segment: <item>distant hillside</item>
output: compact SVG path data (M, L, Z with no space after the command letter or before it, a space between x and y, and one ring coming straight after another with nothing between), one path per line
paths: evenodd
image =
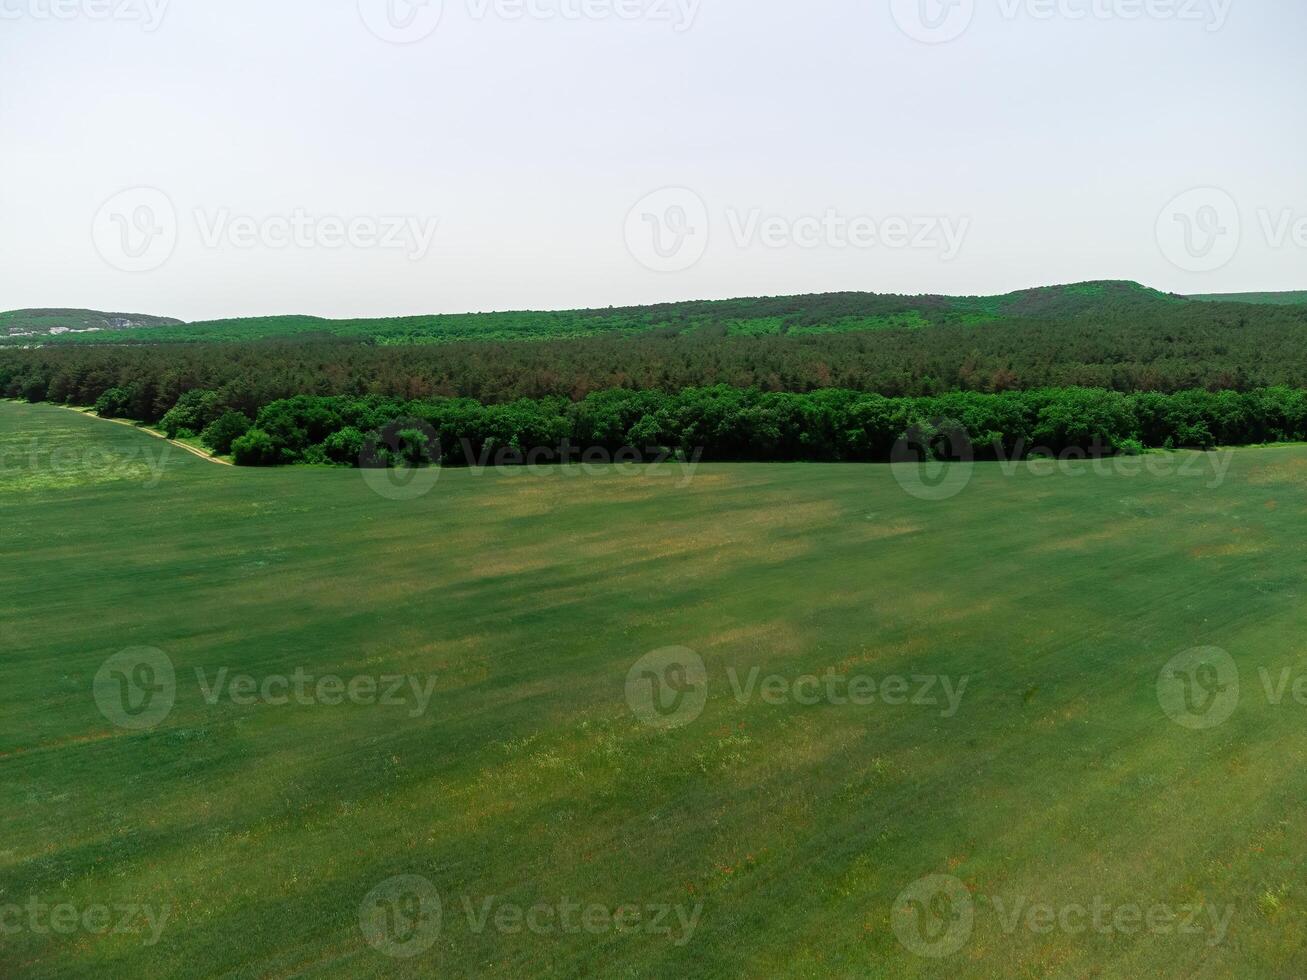
M1307 291L1291 291L1289 292L1255 292L1249 293L1196 295L1189 298L1197 301L1216 302L1228 302L1267 305L1279 305L1290 306L1307 304Z
M160 327L181 325L182 321L172 318L137 314L115 313L75 309L26 309L0 313L0 337L43 337Z
M1015 317L1066 318L1168 309L1188 301L1132 282L1105 281L1036 288L995 296L893 295L855 292L671 303L637 307L560 311L501 312L335 320L295 315L207 321L186 324L149 318L160 325L116 330L112 338L94 334L62 334L52 340L91 342L249 341L273 338L340 337L389 344L436 343L459 341L543 340L644 334L722 336L807 336L821 334L912 329L945 324L981 325Z

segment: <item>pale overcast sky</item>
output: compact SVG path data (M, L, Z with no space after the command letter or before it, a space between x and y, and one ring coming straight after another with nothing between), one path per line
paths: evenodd
M443 0L0 0L0 308L71 306L199 318L293 312L338 316L618 305L666 300L841 290L982 293L1093 278L1131 278L1178 293L1307 288L1307 3L1284 0Z

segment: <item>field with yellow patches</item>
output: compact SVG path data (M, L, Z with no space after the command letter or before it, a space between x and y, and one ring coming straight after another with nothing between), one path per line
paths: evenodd
M1307 705L1268 697L1263 678L1307 674L1307 448L1241 450L1225 475L1055 473L979 464L965 490L945 502L912 497L883 465L702 465L691 478L620 467L538 473L444 470L429 494L406 502L378 496L356 470L219 468L122 427L51 408L0 403L0 803L0 975L20 977L1153 977L1286 977L1307 974ZM429 702L331 704L205 696L222 670L264 681L293 674L422 677ZM1005 928L1005 911L1018 904L1087 905L1231 908L1226 932L1201 932ZM1242 695L1224 724L1196 731L1170 719L1157 694L1164 665L1190 647L1221 647L1236 663ZM696 651L708 672L703 712L670 729L642 724L629 701L628 672L644 654L670 646ZM644 928L502 930L466 914L490 899L501 905L699 908L691 935ZM402 874L428 879L443 909L432 943L406 959L376 947L360 924L360 906L375 886ZM176 666L175 703L153 728L129 729L104 712L95 678L109 657L148 646ZM939 958L906 946L892 925L904 888L930 874L961 880L975 908L965 943ZM141 905L169 911L161 933L34 930L26 906L33 897L49 906ZM865 675L879 685L869 704L829 698L827 676ZM783 681L783 699L743 692L754 669ZM966 683L953 714L944 706L940 679ZM936 678L929 703L917 678Z

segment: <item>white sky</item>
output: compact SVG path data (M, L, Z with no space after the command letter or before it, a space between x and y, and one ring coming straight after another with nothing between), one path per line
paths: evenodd
M1307 288L1307 3L1282 0L444 0L441 20L422 40L390 44L368 29L426 32L434 7L376 0L0 0L0 308L71 306L199 318L295 312L339 316L618 305L666 300L841 290L977 293L1096 278L1128 278L1180 293ZM329 219L438 220L429 249L405 229L401 248L374 247L365 224L340 248ZM933 23L961 35L946 43L922 43ZM654 198L630 215L637 201L665 186L692 190ZM924 248L895 241L899 216ZM306 230L287 242L284 223L298 215ZM665 220L662 252L652 249L655 217Z

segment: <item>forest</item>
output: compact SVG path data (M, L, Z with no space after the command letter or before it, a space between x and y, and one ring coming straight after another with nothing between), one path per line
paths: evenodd
M1268 307L1257 317L1231 316L1221 304L1184 305L1184 316L1071 320L1019 319L977 327L955 324L923 329L793 336L635 336L525 342L468 342L446 345L384 346L336 338L212 344L74 345L0 348L0 395L90 406L109 388L130 389L133 418L155 422L189 389L219 390L232 406L250 414L272 401L298 394L388 395L401 398L468 397L489 404L554 395L577 400L592 392L616 388L670 391L721 384L772 391L803 392L832 387L897 396L922 396L954 391L1004 391L1060 386L1102 387L1120 391L1243 390L1274 385L1307 386L1307 308Z
M310 463L368 467L435 464L455 466L589 461L587 454L597 450L608 460L629 452L631 461L646 461L653 455L721 461L795 461L886 462L905 452L941 459L1010 459L1077 451L1086 456L1136 455L1150 448L1210 449L1217 446L1307 440L1307 391L1272 387L1246 392L1121 393L1102 389L1066 388L997 393L960 392L923 398L893 398L835 388L802 394L770 392L721 385L674 392L616 390L594 393L577 402L555 397L492 405L456 398L404 400L380 396L298 396L273 402L250 418L210 391L189 391L159 422L170 438L192 438L246 466ZM95 405L100 414L114 418L131 410L115 389Z
M982 456L993 446L1079 447L1103 452L1303 439L1300 391L1307 389L1307 306L1189 301L1130 284L1092 283L985 298L916 297L912 313L926 323L844 330L831 326L857 318L903 316L903 298L853 294L664 305L608 314L645 329L531 340L487 339L394 345L372 337L313 334L243 341L128 343L111 342L0 346L0 397L96 408L103 415L162 425L170 434L195 437L243 462L358 462L367 434L413 419L438 434L440 444L532 448L566 439L586 445L668 447L721 459L877 460L908 430L938 431L941 424L965 431ZM789 326L779 332L733 332L732 325L765 320Z

